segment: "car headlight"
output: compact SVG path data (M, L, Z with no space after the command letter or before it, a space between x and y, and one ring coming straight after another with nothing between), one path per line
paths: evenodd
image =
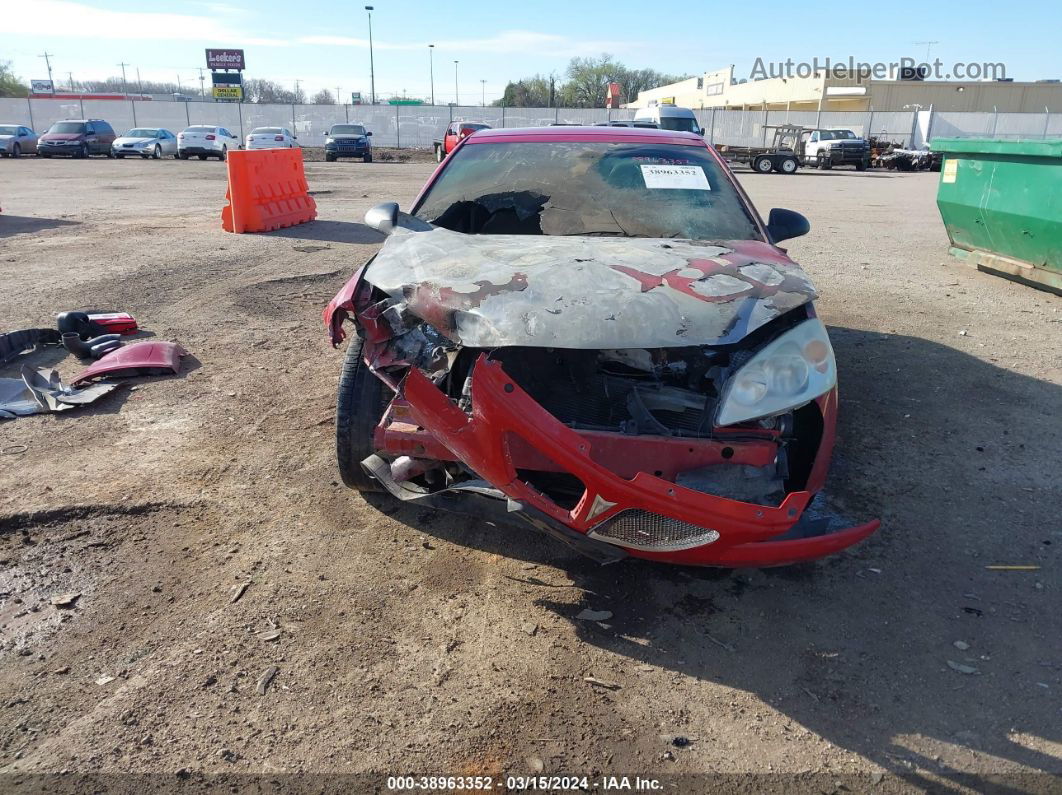
M730 377L724 387L716 419L717 426L725 426L753 419L779 414L802 405L830 391L836 384L836 361L825 327L818 318L811 318L786 332L764 347Z
M333 137L326 137L325 142L326 144L333 143L335 142Z

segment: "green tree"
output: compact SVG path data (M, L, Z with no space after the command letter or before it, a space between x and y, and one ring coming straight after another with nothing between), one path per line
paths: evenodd
M10 61L0 62L0 97L26 97L29 93L29 86L22 82L20 78L16 77L11 69L11 65Z
M536 74L535 76L508 83L501 99L495 101L493 105L511 107L545 107L549 105L550 99L549 79Z

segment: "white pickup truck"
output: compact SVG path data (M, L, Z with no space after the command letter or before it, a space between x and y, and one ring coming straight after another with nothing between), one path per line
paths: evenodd
M853 165L859 171L867 170L870 158L870 147L868 142L847 129L816 129L811 131L804 145L803 160L805 165L826 169L842 165Z

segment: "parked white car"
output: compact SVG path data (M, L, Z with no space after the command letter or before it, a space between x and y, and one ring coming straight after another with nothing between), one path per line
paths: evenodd
M129 156L138 155L145 159L150 158L158 159L166 155L178 156L177 139L176 135L168 130L160 128L135 128L115 140L112 145L112 154L119 159Z
M297 138L287 128L273 127L261 127L253 130L246 136L246 149L251 150L278 148L291 148L298 147Z
M241 148L239 138L225 128L213 126L190 126L177 135L178 154L181 159L187 159L193 155L198 156L199 160L204 160L208 157L216 157L221 160L225 159L229 150L237 150Z

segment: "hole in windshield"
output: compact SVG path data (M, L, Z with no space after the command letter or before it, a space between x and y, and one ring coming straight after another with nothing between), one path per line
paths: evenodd
M698 146L567 142L563 143L493 143L466 146L450 161L414 213L418 218L451 230L471 234L573 235L721 240L762 239L751 216L736 190L707 150Z

